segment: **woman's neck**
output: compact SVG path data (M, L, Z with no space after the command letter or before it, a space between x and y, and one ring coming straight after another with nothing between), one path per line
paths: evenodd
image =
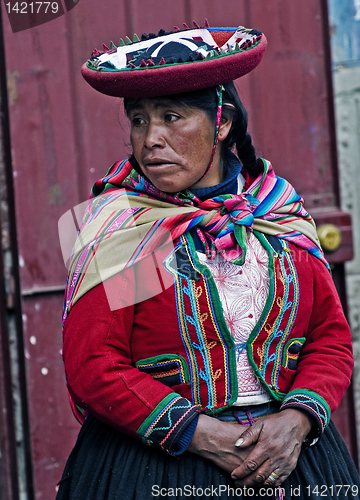
M195 187L189 188L190 191L202 200L223 194L237 194L238 190L238 176L241 170L241 165L237 157L232 152L228 151L225 155L222 172L222 179L217 184L209 185L211 186Z

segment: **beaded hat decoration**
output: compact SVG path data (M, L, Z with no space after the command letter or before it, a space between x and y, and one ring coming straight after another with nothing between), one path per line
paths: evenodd
M139 37L135 34L132 42L128 37L120 40L118 47L112 42L101 51L95 49L90 58L82 67L82 75L89 84L98 91L111 96L136 98L151 97L173 94L216 86L238 78L253 70L261 61L267 45L266 36L259 31L242 27L234 28L210 28L206 20L203 29L195 23L192 30L185 23L182 31L176 26L172 32L159 31L158 35L152 33Z

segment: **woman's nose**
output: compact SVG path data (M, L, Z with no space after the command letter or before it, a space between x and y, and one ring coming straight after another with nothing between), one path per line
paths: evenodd
M160 148L165 146L165 140L163 132L163 126L162 128L160 124L150 122L148 126L147 131L145 138L144 144L146 148L151 149L155 147L160 147Z

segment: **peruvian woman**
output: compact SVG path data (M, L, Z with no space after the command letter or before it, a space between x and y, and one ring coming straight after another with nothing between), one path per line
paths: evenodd
M317 498L321 485L326 496L358 498L359 478L344 443L329 418L349 385L353 363L350 332L316 234L315 225L294 188L287 181L276 176L270 161L257 157L247 126L247 115L232 82L255 68L266 51L265 34L246 28L211 28L207 26L142 36L133 43L94 52L82 69L85 78L97 91L124 99L124 109L130 124L131 155L116 163L95 183L72 254L64 310L64 359L68 388L73 410L83 426L59 484L58 500L150 499L157 496L202 498L208 496L233 499L249 496ZM348 485L347 491L336 489L336 485Z

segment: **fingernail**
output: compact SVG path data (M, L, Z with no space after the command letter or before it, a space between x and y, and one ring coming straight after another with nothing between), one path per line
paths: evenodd
M240 438L236 441L235 446L237 447L242 445L244 441L244 439L242 438Z

